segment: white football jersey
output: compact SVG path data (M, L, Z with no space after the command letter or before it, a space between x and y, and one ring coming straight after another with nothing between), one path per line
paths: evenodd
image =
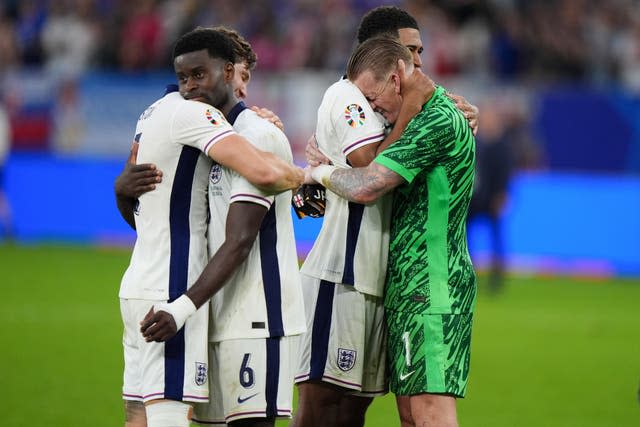
M212 162L206 154L213 144L235 132L220 112L212 106L200 102L184 100L178 92L173 92L152 104L139 118L136 129L136 139L139 143L137 163L154 163L163 173L162 182L157 185L155 190L142 195L135 210L137 237L130 263L121 282L120 298L130 299L171 300L181 295L197 280L208 260L206 235L208 212L207 197L208 175Z
M372 205L366 206L350 202L330 191L326 191L326 208L322 227L301 269L303 274L334 283L353 285L358 291L375 296L383 296L389 242L389 229L391 209L391 194L385 195ZM335 83L326 91L318 111L317 124L315 135L319 148L336 166L348 168L347 156L353 151L368 144L381 142L385 137L384 121L371 108L367 100L355 85L348 80L344 79Z
M211 257L225 241L225 226L229 204L236 202L248 202L260 204L268 210L247 259L236 270L221 290L212 297L211 304L210 342L232 339L274 337L300 334L306 330L303 301L291 212L291 191L286 191L275 196L266 194L251 184L236 172L214 163L211 169L209 187L209 197L211 220L208 234ZM236 131L261 150L268 151L289 162L293 163L291 150L286 136L275 126L245 107L240 101L227 116Z

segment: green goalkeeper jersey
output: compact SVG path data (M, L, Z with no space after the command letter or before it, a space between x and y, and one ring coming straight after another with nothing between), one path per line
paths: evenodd
M407 182L396 189L393 205L389 259L385 293L385 308L399 312L434 314L454 314L471 312L475 304L476 280L467 245L466 220L473 187L475 163L475 139L465 118L446 95L443 87L438 87L432 97L409 124L400 139L377 156L375 161L402 176Z

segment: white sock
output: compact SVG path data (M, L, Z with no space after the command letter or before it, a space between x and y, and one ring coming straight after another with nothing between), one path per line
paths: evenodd
M145 407L147 420L147 427L189 427L190 423L190 419L189 414L191 406L183 402L171 400L163 400L163 401L146 405Z

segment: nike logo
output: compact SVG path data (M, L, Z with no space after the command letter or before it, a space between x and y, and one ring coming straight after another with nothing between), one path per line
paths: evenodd
M240 404L241 404L258 395L260 393L255 393L255 394L247 396L248 397L242 398L239 396L237 399L237 403Z
M399 378L402 382L403 381L410 376L416 371L414 370L415 371L411 371L405 374L400 374Z

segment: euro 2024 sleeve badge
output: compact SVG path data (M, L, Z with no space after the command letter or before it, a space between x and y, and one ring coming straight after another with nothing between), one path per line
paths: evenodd
M360 105L356 104L349 104L345 109L345 118L347 122L352 128L356 128L363 125L365 121L365 115L364 111Z
M211 108L207 108L205 112L205 115L208 121L213 125L217 127L225 123L226 123L226 119L224 117L217 109Z

